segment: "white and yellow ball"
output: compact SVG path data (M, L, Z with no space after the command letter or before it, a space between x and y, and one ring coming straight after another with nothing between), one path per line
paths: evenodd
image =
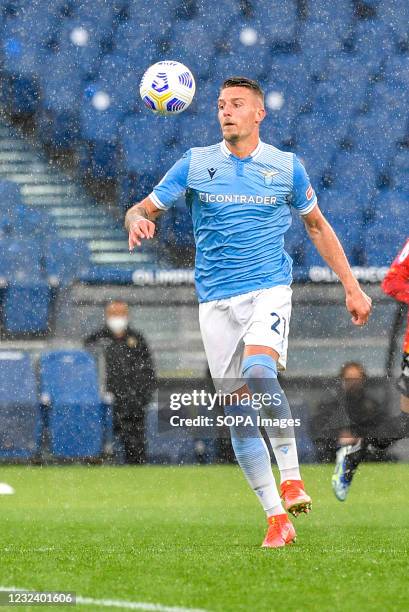
M178 61L168 61L161 61L154 64L147 69L142 78L140 85L140 94L142 99L145 104L152 112L163 115L169 115L181 113L188 108L195 94L195 81L190 69Z

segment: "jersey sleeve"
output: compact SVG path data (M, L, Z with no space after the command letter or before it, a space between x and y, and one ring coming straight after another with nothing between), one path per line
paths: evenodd
M303 165L296 155L294 155L293 170L293 188L290 201L292 206L302 215L308 214L313 209L317 203L317 198L307 173Z
M409 304L409 239L403 248L395 259L387 273L381 285L384 292L399 301Z
M187 180L190 164L191 154L190 149L173 165L161 180L154 188L149 197L159 209L166 210L185 192L187 185Z

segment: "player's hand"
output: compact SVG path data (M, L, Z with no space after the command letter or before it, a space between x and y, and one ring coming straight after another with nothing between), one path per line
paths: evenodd
M141 246L141 239L149 239L153 238L155 231L155 223L147 219L137 219L139 220L132 221L129 226L129 250L132 251L137 246Z
M346 299L346 305L347 309L352 315L351 321L358 326L365 325L367 322L372 309L372 300L359 286L352 292L347 294Z

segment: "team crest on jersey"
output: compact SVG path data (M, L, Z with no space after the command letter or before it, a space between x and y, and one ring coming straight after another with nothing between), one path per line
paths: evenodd
M306 191L306 196L308 200L311 200L314 194L314 191L310 183Z
M266 186L271 186L273 182L274 177L280 173L276 170L275 169L271 170L262 170L261 173L263 174L264 178L264 182Z

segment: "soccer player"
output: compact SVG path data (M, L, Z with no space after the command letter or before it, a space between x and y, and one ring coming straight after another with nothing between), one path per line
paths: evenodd
M237 423L231 426L230 433L236 458L250 486L256 494L267 516L268 527L263 547L281 547L295 540L296 532L285 511L296 515L309 511L312 502L301 479L289 405L277 379L277 369L285 369L291 304L291 259L284 249L284 235L291 224L291 207L301 214L308 233L319 252L341 281L346 292L346 305L356 326L365 324L371 311L371 300L361 289L351 271L343 250L334 232L320 211L315 194L303 165L293 153L283 152L259 139L259 127L265 116L264 95L257 82L243 77L232 77L223 82L218 100L218 114L223 140L215 145L190 149L170 169L148 197L128 210L125 221L131 249L154 236L156 218L184 193L192 215L196 247L195 280L199 301L199 319L204 346L212 377L240 399L224 407L226 415L252 418L255 412L242 397L263 393L274 399L259 410L262 418L288 423L288 428L266 428L281 476L281 498L274 479L269 452L257 426L245 428Z
M409 436L409 315L404 342L401 370L401 374L397 384L401 394L400 406L401 412L399 416L391 419L388 428L384 429L383 439L374 441L371 437L367 439L357 438L353 443L342 446L337 452L335 470L331 480L334 493L339 501L345 501L357 468L364 458L369 444L374 445L380 449L384 449L398 440ZM383 291L398 301L409 304L409 238L403 248L396 257L384 279L382 285Z

